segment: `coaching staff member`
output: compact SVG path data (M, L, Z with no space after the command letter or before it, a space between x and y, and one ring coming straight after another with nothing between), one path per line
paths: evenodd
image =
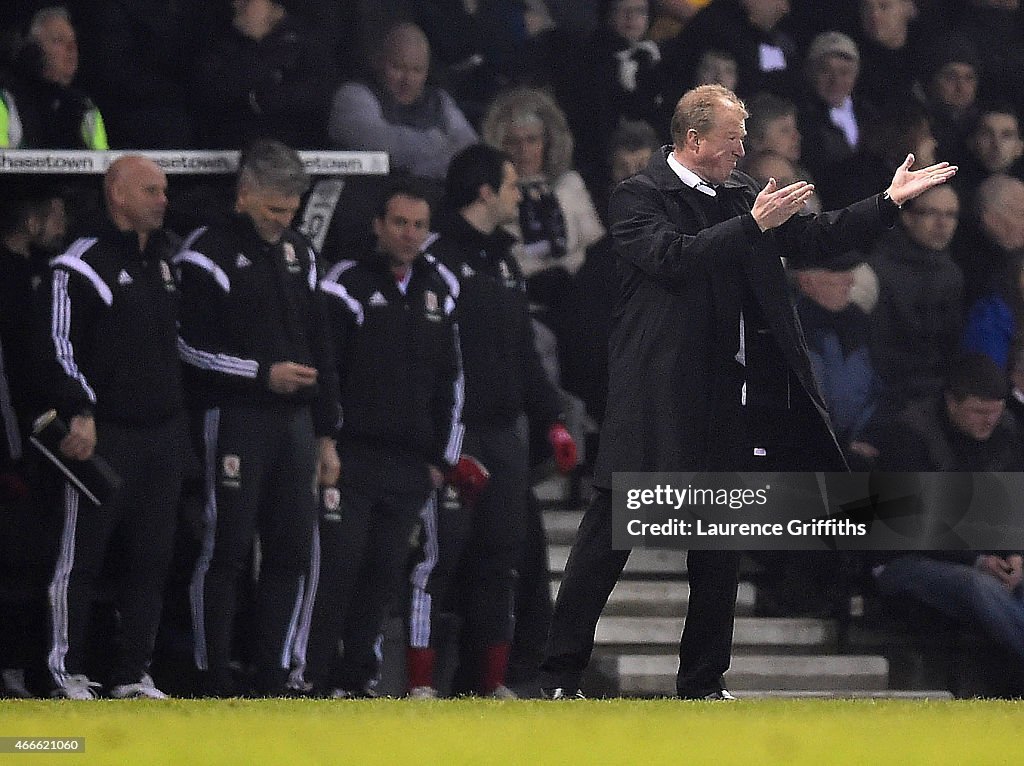
M190 405L200 410L196 425L204 441L207 477L206 534L191 585L195 660L211 696L231 696L235 690L229 667L239 579L246 567L255 533L259 534L261 556L255 637L256 693L284 694L304 575L308 572L316 513L314 472L325 485L337 481L339 465L332 437L336 417L337 385L323 318L314 253L305 238L288 228L309 181L297 152L274 140L259 140L241 153L234 217L226 223L194 232L174 260L180 274L182 317L179 343Z
M85 657L89 618L96 584L112 556L120 575L116 599L120 632L107 692L111 697L165 698L147 673L162 609L162 595L171 559L178 501L188 446L180 365L176 349L178 297L169 262L178 244L161 228L166 208L166 177L155 163L138 155L116 159L103 178L108 219L95 235L77 240L53 262L51 327L56 371L54 392L57 411L68 421L69 433L59 447L70 458L85 460L99 451L125 482L117 498L99 508L80 508L79 492L68 484L64 494L65 520L55 572L49 587L53 638L47 662L55 684L53 695L71 699L92 699L99 684L86 676Z
M730 90L713 84L688 91L677 104L670 127L674 143L654 156L645 170L616 187L609 204L620 285L610 342L610 391L595 474L596 497L582 520L558 595L541 681L548 697L575 697L592 651L595 625L630 551L612 549L612 472L704 471L844 470L845 465L816 385L785 280L781 256L798 265L864 246L895 221L898 205L953 176L955 168L944 163L911 173L912 156L897 170L887 191L837 212L816 216L796 215L814 189L803 181L778 189L773 179L760 192L751 178L734 170L744 151L746 109ZM730 699L721 681L730 661L739 553L695 550L688 552L689 608L681 641L677 691L682 698Z

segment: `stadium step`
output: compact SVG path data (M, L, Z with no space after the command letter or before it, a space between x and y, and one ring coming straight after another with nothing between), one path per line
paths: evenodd
M735 656L726 677L727 688L738 694L754 691L818 693L856 690L861 693L886 691L888 683L888 664L884 657L872 655L775 655L752 654ZM667 655L621 655L604 658L602 671L616 680L620 695L674 695L678 656Z
M644 617L679 617L685 615L689 598L689 585L686 581L670 580L655 581L639 580L622 580L617 583L610 596L603 614L609 616ZM756 598L756 587L750 582L740 582L737 595L737 614L747 616L753 614ZM556 580L551 583L551 592L553 600L556 596L561 581Z
M833 621L813 618L772 618L738 617L735 622L734 635L734 646L738 648L746 646L779 647L801 647L807 650L814 649L823 652L834 651L838 631ZM681 617L638 617L604 616L598 622L595 641L597 645L614 645L618 646L639 645L656 645L677 646L684 621Z
M686 551L649 549L633 549L623 573L627 576L682 577L686 572ZM571 545L549 545L549 566L553 575L564 572Z

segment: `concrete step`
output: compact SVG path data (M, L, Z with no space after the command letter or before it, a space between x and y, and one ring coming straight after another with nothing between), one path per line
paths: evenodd
M677 550L634 549L628 560L623 573L628 576L646 576L683 578L686 573L686 552ZM564 572L571 545L549 545L549 566L553 576Z
M543 524L549 545L571 545L574 541L579 524L583 516L583 511L574 511L557 509L543 511Z
M725 680L729 689L737 693L753 691L763 692L796 691L833 692L855 690L862 692L887 690L889 668L885 658L877 655L768 655L750 654L734 656ZM678 659L676 655L627 655L605 657L603 671L618 681L619 693L629 695L670 695L674 693Z
M677 617L685 615L687 609L690 589L689 582L674 580L649 581L624 579L618 582L611 593L603 614L609 616L625 616L642 617L646 616ZM736 611L738 615L752 615L756 598L756 587L750 582L741 582L738 589ZM552 598L556 598L561 581L552 581L551 586Z
M561 502L568 498L570 493L571 481L568 477L555 473L534 484L533 489L537 499L543 503Z
M736 617L733 646L794 647L825 652L834 650L837 636L837 629L834 621L814 618L772 618ZM598 622L595 641L599 645L654 645L677 646L683 624L682 617L639 617L603 616Z

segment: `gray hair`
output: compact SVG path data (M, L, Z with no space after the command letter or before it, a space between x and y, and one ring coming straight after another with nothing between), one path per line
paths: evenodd
M31 39L38 40L42 33L43 28L53 19L60 19L70 24L72 23L70 12L65 6L59 5L55 6L50 6L40 9L32 16L28 30L28 34Z
M254 187L269 190L286 196L301 195L309 188L310 180L300 156L295 150L278 141L270 139L258 139L247 146L242 152L239 163L238 185Z

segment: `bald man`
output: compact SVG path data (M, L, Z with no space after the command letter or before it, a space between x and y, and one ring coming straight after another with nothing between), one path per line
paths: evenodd
M460 150L478 141L477 134L448 92L428 83L430 48L425 33L415 24L404 22L390 27L381 40L380 53L374 65L373 82L348 82L335 92L327 131L332 143L340 149L388 151L392 169L401 169L420 177L440 181L444 179L450 159Z
M64 491L64 531L55 572L49 587L52 632L48 663L56 697L85 700L97 697L100 684L90 678L85 656L89 615L99 574L117 572L116 606L120 617L118 641L110 649L112 668L105 684L108 697L164 699L148 672L162 606L161 598L169 565L187 444L180 366L176 344L179 296L168 264L176 244L163 228L167 181L159 167L145 157L129 155L114 161L103 180L108 219L92 236L78 239L53 262L51 401L70 429L60 448L67 458L82 460L101 453L123 479L123 488L112 500L98 508L86 506L79 515L80 493L69 484Z

